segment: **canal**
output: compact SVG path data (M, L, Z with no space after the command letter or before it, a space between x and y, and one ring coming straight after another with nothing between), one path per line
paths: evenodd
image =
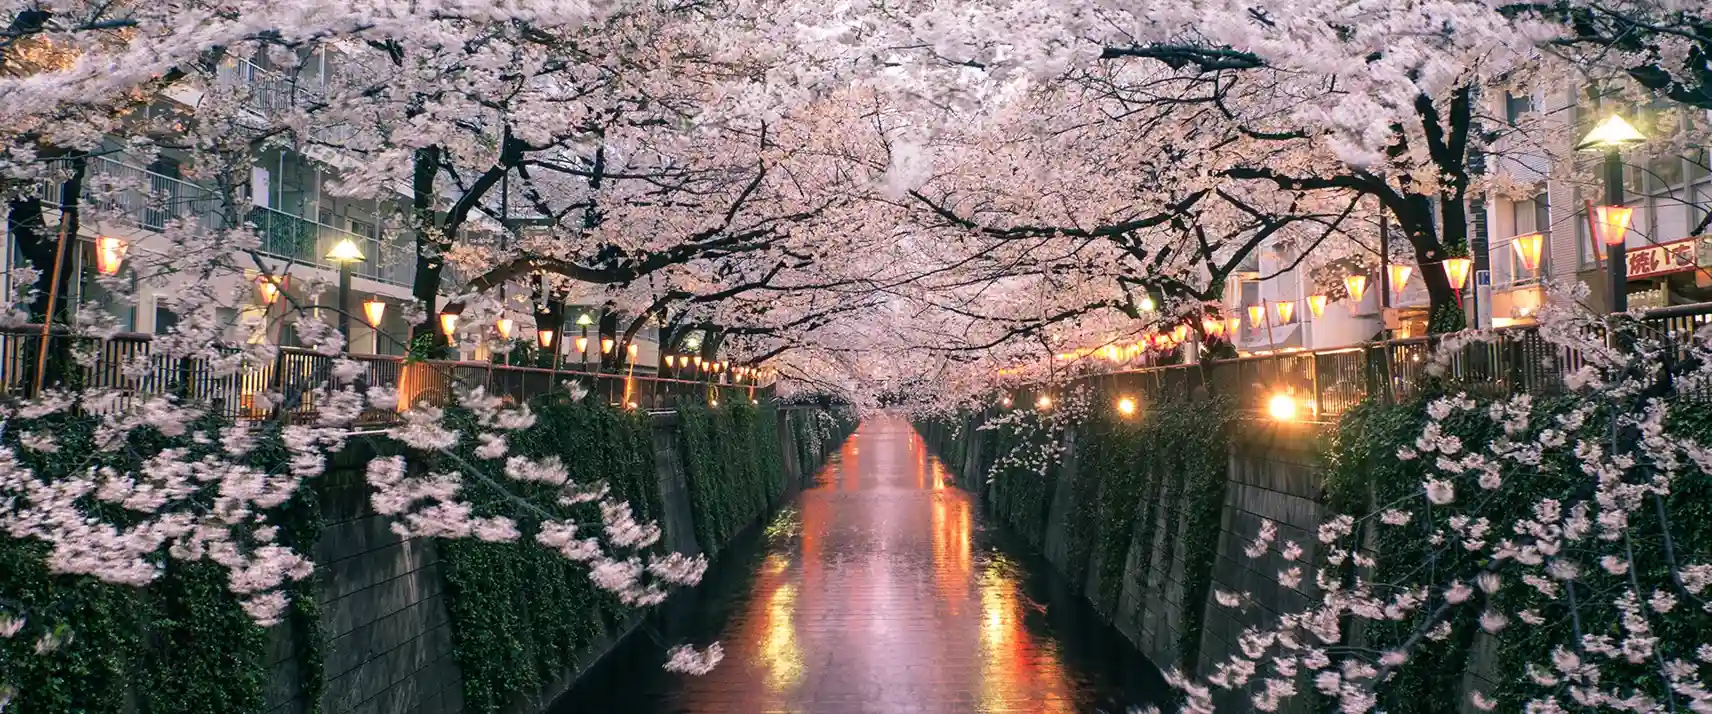
M556 703L552 714L773 713L1122 712L1159 701L1166 688L1158 671L1093 614L1086 602L1065 590L1045 562L985 522L970 494L957 488L908 423L895 417L866 421L791 505L729 550L697 589L677 595L667 608ZM665 647L686 641L698 644L721 641L726 659L712 672L699 678L662 671Z

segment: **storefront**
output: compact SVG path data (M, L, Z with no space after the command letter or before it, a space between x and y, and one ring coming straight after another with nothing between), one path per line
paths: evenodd
M1630 248L1626 255L1630 308L1656 308L1672 305L1702 302L1712 299L1712 274L1701 267L1712 265L1712 237L1702 236L1637 248Z

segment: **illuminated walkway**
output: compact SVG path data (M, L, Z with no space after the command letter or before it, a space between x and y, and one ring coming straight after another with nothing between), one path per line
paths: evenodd
M625 655L594 673L596 681L563 700L555 712L803 712L900 714L914 712L1121 712L1156 688L1157 674L1109 631L1094 624L1072 597L1051 598L1051 586L993 548L969 495L955 488L905 421L884 420L865 423L791 509L780 514L761 543L724 560L692 605L682 607L657 640L723 641L727 658L713 673L697 678L661 673L658 644L645 643L650 652Z

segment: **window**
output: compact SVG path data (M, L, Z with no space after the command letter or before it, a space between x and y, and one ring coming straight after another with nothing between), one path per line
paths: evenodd
M1541 193L1530 199L1505 203L1500 206L1489 254L1495 287L1535 282L1544 273L1547 254L1545 244L1549 242L1550 224L1548 194ZM1537 233L1549 237L1541 239L1537 265L1530 271L1515 248L1516 238Z
M178 324L178 316L169 309L161 305L158 299L155 306L154 329L154 334L161 335L167 334L170 330Z
M1512 126L1516 124L1522 114L1532 111L1532 97L1528 94L1517 94L1507 91L1505 95L1505 111L1506 119Z

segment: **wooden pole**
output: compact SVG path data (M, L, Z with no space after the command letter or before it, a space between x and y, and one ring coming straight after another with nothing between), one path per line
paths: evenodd
M67 245L67 234L69 226L69 215L62 203L55 259L50 279L48 302L43 321L41 340L39 345L34 390L33 395L39 395L43 389L45 377L45 367L52 324Z

